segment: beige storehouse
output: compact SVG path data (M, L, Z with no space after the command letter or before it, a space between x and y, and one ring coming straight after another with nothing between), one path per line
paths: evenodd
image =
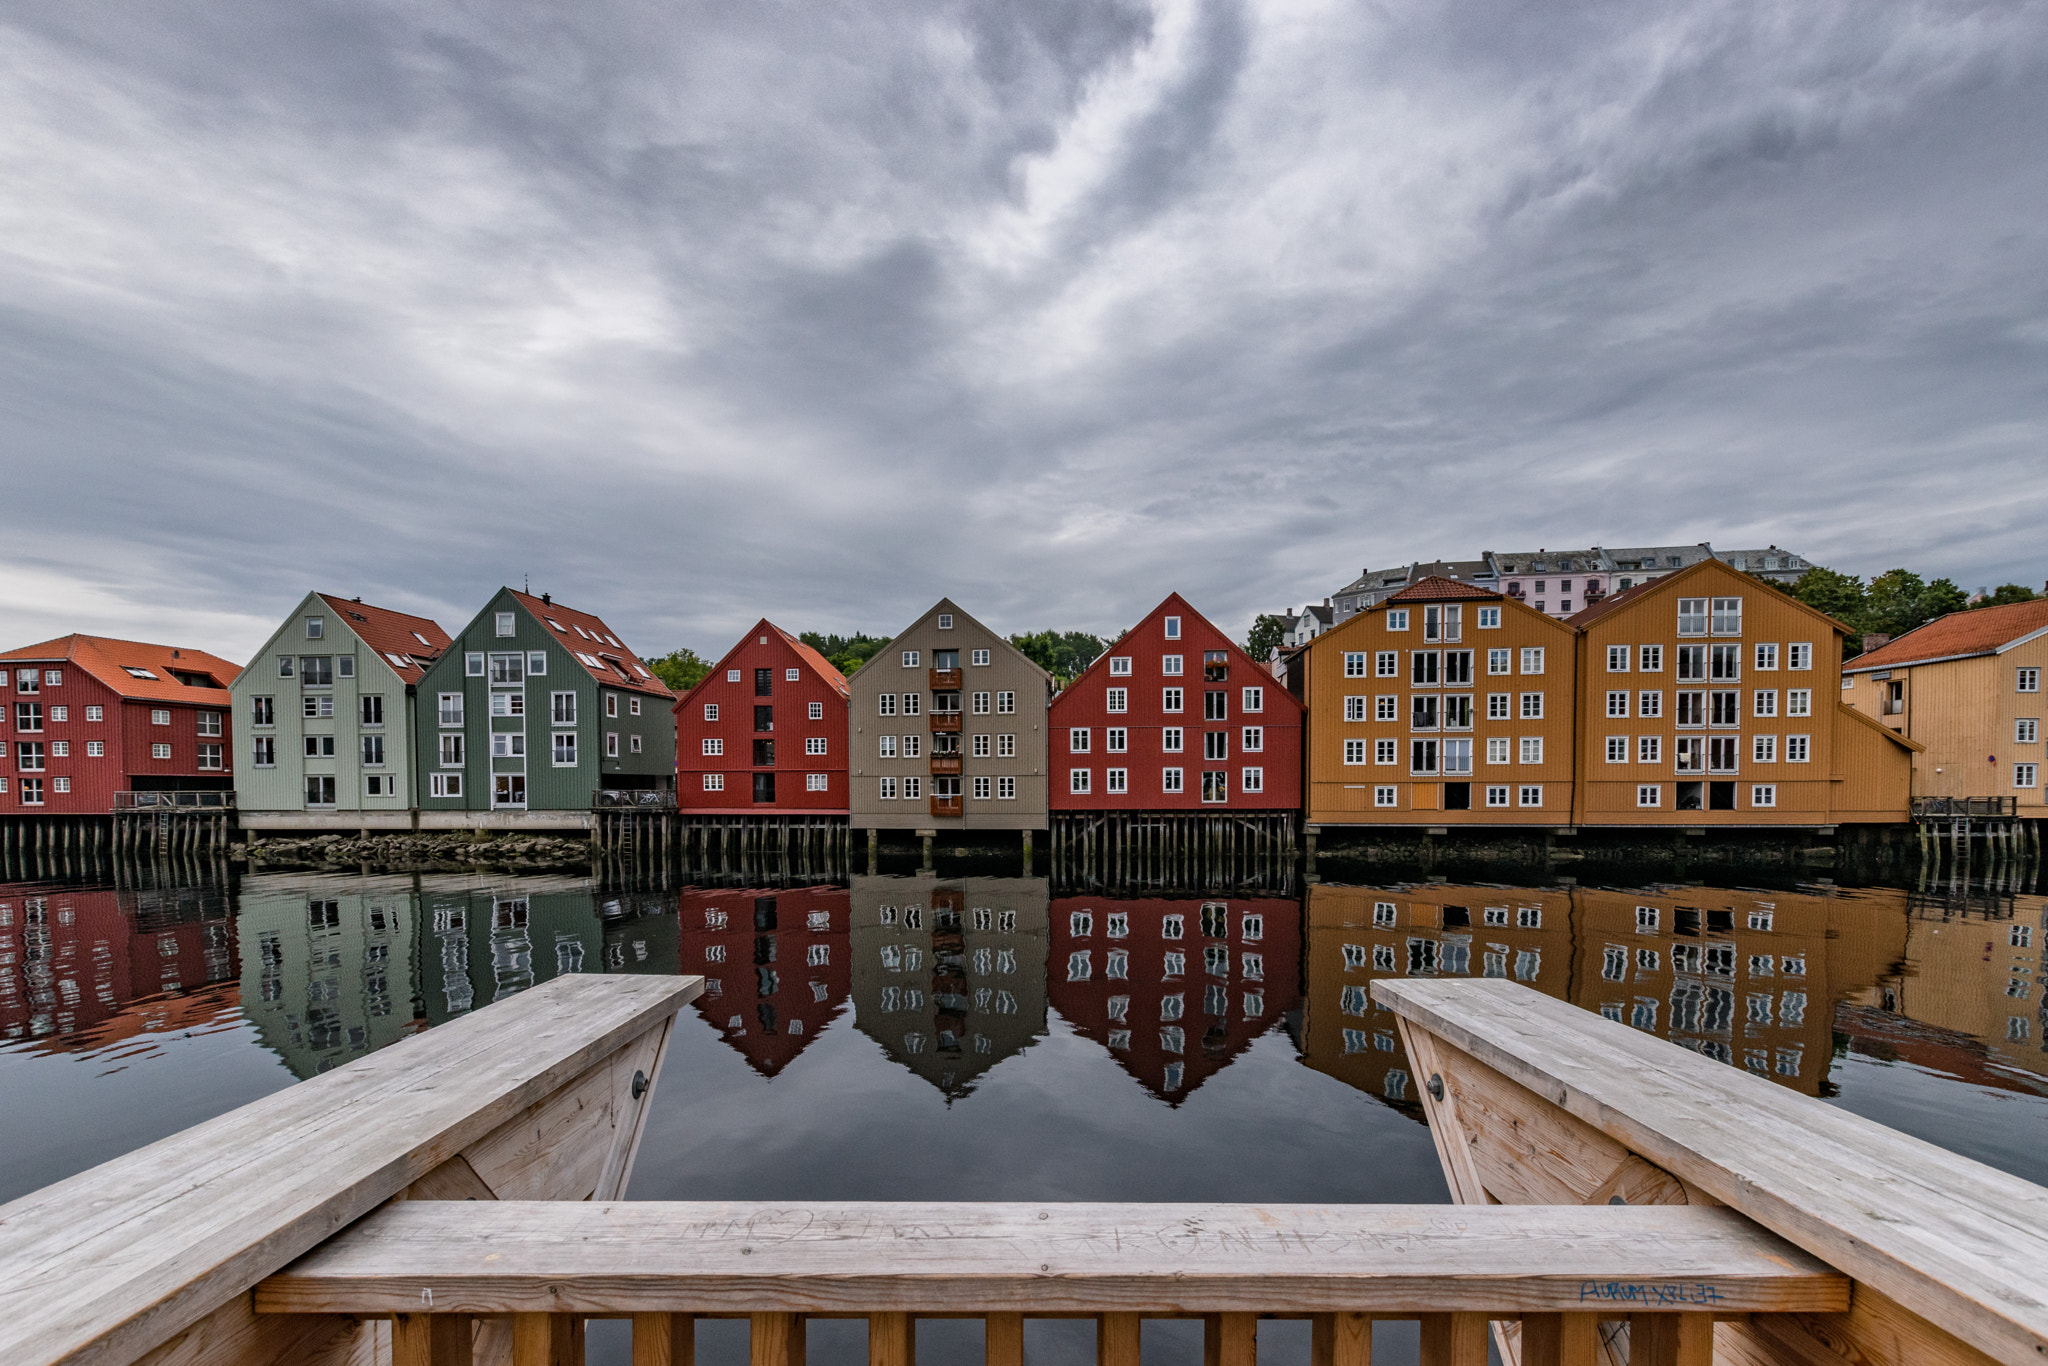
M1913 755L1912 792L1916 797L2014 797L2018 817L2038 819L2048 815L2048 802L2044 802L2043 675L2048 673L2048 598L1956 613L1939 618L1845 664L1840 699L1889 730L1924 747Z
M850 677L850 825L852 829L971 830L1045 830L1048 822L1047 711L1053 685L1049 675L998 634L943 599Z

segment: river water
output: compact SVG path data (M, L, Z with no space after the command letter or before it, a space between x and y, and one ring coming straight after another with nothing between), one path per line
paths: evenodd
M1391 1016L1370 1003L1368 984L1384 975L1503 976L2038 1183L2048 1184L2048 1082L2041 895L1971 888L1516 887L1431 881L1178 898L1061 890L1033 877L856 877L847 884L611 891L577 878L258 874L223 884L132 890L48 883L0 885L0 1202L564 972L703 973L709 984L675 1035L629 1192L631 1198L1441 1202L1449 1199ZM941 1325L923 1326L926 1361L979 1359ZM706 1325L706 1366L745 1359L727 1325ZM1056 1323L1035 1359L1089 1354ZM617 1356L616 1335L596 1334L593 1363ZM828 1359L835 1325L816 1324L813 1345Z

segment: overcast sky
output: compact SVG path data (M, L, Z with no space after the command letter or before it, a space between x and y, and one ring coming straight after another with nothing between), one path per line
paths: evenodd
M686 644L714 657L764 613L790 629L895 631L943 593L1000 630L1127 626L1173 589L1225 626L1330 593L1366 565L1585 543L1778 544L1859 574L1903 563L1972 587L2048 574L2048 6L1852 0L1569 3L1031 0L895 5L865 0L622 3L12 0L0 22L0 645L82 630L201 646L242 660L308 588L340 592L459 625L507 581L602 614L644 654Z

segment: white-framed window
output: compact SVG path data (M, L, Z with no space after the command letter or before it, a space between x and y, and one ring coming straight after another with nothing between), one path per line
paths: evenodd
M462 767L465 761L465 749L464 736L460 733L444 733L439 736L439 764L444 767Z
M1398 763L1398 742L1392 738L1383 738L1375 741L1375 764L1390 765Z
M1164 635L1167 640L1179 639L1181 635L1181 618L1177 616L1166 616L1164 620Z
M1092 771L1088 769L1078 768L1069 770L1070 786L1070 794L1085 795L1091 793Z
M1183 749L1183 739L1184 733L1182 727L1163 727L1161 733L1162 753L1181 753Z
M703 757L721 757L724 752L724 740L719 737L704 737L701 743ZM892 743L894 741L885 737L885 742Z
M996 757L1016 757L1016 736L1012 734L999 734L996 738Z
M1366 761L1366 741L1362 739L1346 739L1343 743L1343 762L1347 765L1363 765Z
M976 734L971 737L971 749L973 757L980 758L990 757L991 751L990 736L985 734Z
M491 693L491 715L499 717L516 717L524 715L524 705L525 697L523 692L500 692Z
M1014 714L1016 709L1015 702L1015 693L1011 691L998 691L996 695L996 714Z
M1109 672L1112 677L1126 677L1132 675L1132 661L1130 656L1112 656L1109 662Z
M1123 768L1110 768L1105 771L1105 793L1113 795L1120 795L1128 792L1128 770Z
M2033 762L2023 762L2014 764L2013 786L2017 789L2032 789L2037 786L2038 776L2038 765Z
M786 667L785 672L785 682L798 682L801 678L801 670L797 667Z
M1241 727L1241 752L1254 753L1263 752L1263 727Z
M806 791L821 792L828 790L828 775L823 773L806 773Z
M1511 719L1511 693L1489 693L1487 701L1487 719L1492 720Z
M170 722L170 711L166 709L153 709L150 714L151 724L158 726L168 726Z
M172 757L171 746L166 743L154 743L152 747L152 758L156 760L167 760Z
M1606 762L1626 764L1629 760L1628 736L1607 736L1606 741Z
M989 649L981 648L970 650L970 664L974 667L984 667L990 664L991 653Z
M2020 693L2036 693L2040 691L2040 670L2034 667L2016 669L2017 685L2016 690Z
M1760 689L1755 691L1754 700L1754 715L1758 717L1775 717L1777 713L1778 695L1775 689Z
M103 757L105 753L105 742L100 740L87 740L86 745L86 753L88 757ZM269 740L273 757L275 742L274 737L263 737Z
M1113 687L1106 690L1106 703L1107 711L1111 713L1125 713L1128 709L1128 689L1123 687Z
M396 794L395 776L387 774L365 775L365 795L371 797L389 797Z
M719 792L724 790L724 775L720 773L707 773L702 776L702 790L709 792Z
M1774 671L1778 668L1779 648L1776 643L1760 643L1755 645L1753 659L1755 669L1759 671Z
M463 795L462 774L436 772L429 776L430 795L439 798L458 798Z
M914 650L901 651L901 667L908 668L914 668L919 666L921 652Z
M1803 717L1812 715L1811 701L1813 692L1809 689L1786 689L1785 694L1785 716L1795 716Z
M726 677L726 683L735 684L741 682L741 670L735 668L727 670Z
M547 656L544 651L532 651L527 655L526 671L529 676L544 676L546 672Z
M523 758L525 754L525 736L523 732L492 732L491 737L491 754L493 758Z
M1811 670L1813 655L1813 647L1812 643L1798 642L1787 645L1787 668L1796 671Z
M883 693L878 695L878 715L886 717L897 715L897 696L892 693Z
M1178 654L1162 655L1162 676L1183 676L1183 667L1184 657Z
M1069 753L1086 753L1090 751L1091 737L1091 732L1089 728L1069 727Z
M1184 792L1184 780L1183 769L1176 767L1162 768L1162 793L1177 794Z
M324 618L320 616L309 616L305 621L306 638L313 640L323 639L324 635Z
M1366 676L1367 653L1362 651L1356 652L1345 652L1343 656L1343 676L1347 678Z
M1742 631L1742 597L1716 597L1712 599L1711 628L1713 635L1739 635Z
M1396 722L1399 718L1399 695L1378 695L1375 699L1374 719L1381 722Z
M85 718L87 722L99 722L103 720L103 708L98 705L88 705L85 709Z
M884 776L879 779L878 791L880 800L893 800L897 798L898 790L898 779L893 776Z
M1625 673L1629 671L1630 647L1626 645L1609 645L1606 652L1607 671L1611 673Z
M991 693L987 691L974 691L971 696L971 714L979 716L991 714Z
M1386 630L1391 631L1407 631L1409 627L1409 611L1405 609L1390 609L1386 615Z
M1708 609L1706 597L1694 598L1682 598L1677 601L1677 634L1684 636L1707 635Z
M1015 799L1017 789L1016 778L1012 776L998 776L996 780L996 800L1010 800Z
M1410 774L1424 776L1439 773L1439 742L1434 739L1412 739L1410 743Z
M806 737L805 744L805 752L807 756L822 756L827 754L827 737L821 736Z
M1752 784L1750 805L1754 808L1774 808L1777 804L1776 784Z
M605 732L605 758L616 758L620 756L619 741L619 734L615 732Z
M901 695L901 711L904 716L915 716L920 714L922 694L914 692Z
M1778 739L1775 735L1757 735L1752 737L1752 761L1756 763L1776 763Z
M1487 671L1490 676L1505 676L1511 672L1511 650L1502 648L1490 648L1487 653Z
M1162 690L1162 710L1168 713L1178 713L1184 711L1184 693L1181 687L1167 687Z
M1105 750L1110 753L1124 753L1128 751L1128 730L1123 727L1110 727L1105 729Z
M1662 736L1639 736L1638 745L1637 762L1655 764L1662 762Z
M1245 793L1263 793L1263 767L1245 767L1240 772L1240 790Z
M1626 718L1629 714L1629 693L1624 690L1611 690L1606 693L1606 715L1611 718Z
M1485 805L1490 808L1504 808L1510 805L1509 797L1510 788L1506 785L1488 785L1485 789Z
M1354 695L1344 697L1344 720L1348 722L1362 722L1366 720L1366 711L1367 697Z
M2015 743L2024 744L2032 744L2039 742L2039 722L2037 718L2020 718L2015 721Z
M901 736L901 749L902 757L909 759L916 759L920 757L922 737L916 734Z
M1506 737L1492 737L1487 740L1487 764L1492 765L1505 765L1511 762L1511 740Z
M505 638L515 635L514 613L509 611L501 611L494 614L494 630L496 637Z
M1656 808L1661 806L1661 784L1638 784L1636 794L1636 803L1639 808Z
M949 613L940 613L936 619L937 629L954 629L954 616Z
M1522 807L1541 807L1543 803L1543 787L1539 785L1519 785L1517 791L1518 805Z
M1519 762L1525 765L1543 763L1543 737L1521 737L1519 744Z
M69 742L65 740L55 740L50 743L49 753L53 757L69 757Z
M1520 659L1520 672L1525 675L1539 675L1545 673L1545 647L1522 647Z
M1253 713L1259 713L1263 711L1263 704L1264 688L1259 686L1242 687L1241 694L1241 708L1244 712Z
M1477 609L1477 624L1480 629L1498 629L1501 624L1501 609L1496 606L1482 606Z
M1398 651L1377 651L1374 656L1374 676L1389 678L1398 676Z
M552 732L552 764L557 767L574 767L577 763L577 732Z
M1663 671L1663 645L1642 645L1638 652L1638 671L1649 673Z
M988 800L991 796L991 778L983 776L977 776L972 779L972 797L977 800Z
M1398 795L1398 788L1394 785L1375 785L1374 790L1374 806L1381 808L1389 808L1397 805Z
M1542 719L1544 712L1544 694L1540 692L1526 692L1521 694L1520 718L1525 719Z
M703 708L703 721L716 723L719 719L719 703L704 703Z
M808 704L807 716L810 721L821 721L824 717L823 702L814 701Z
M1645 691L1638 694L1638 716L1647 719L1662 717L1662 692Z
M381 733L360 736L361 753L363 765L369 767L381 767L384 763L384 737Z

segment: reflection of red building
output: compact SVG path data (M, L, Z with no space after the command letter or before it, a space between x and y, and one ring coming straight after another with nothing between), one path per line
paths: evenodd
M1081 896L1052 901L1048 974L1050 1003L1080 1032L1103 1045L1147 1089L1175 1106L1299 1004L1300 902L1280 899L1147 900Z
M141 892L0 884L0 1041L42 1040L44 1047L69 1050L98 1047L137 1034L202 1023L236 1007L233 991L186 997L194 989L236 980L238 968L233 921L218 893L191 889Z
M697 1011L764 1076L775 1076L820 1033L850 996L849 893L844 888L688 889L679 894L680 972L705 975L707 988L694 1004Z

